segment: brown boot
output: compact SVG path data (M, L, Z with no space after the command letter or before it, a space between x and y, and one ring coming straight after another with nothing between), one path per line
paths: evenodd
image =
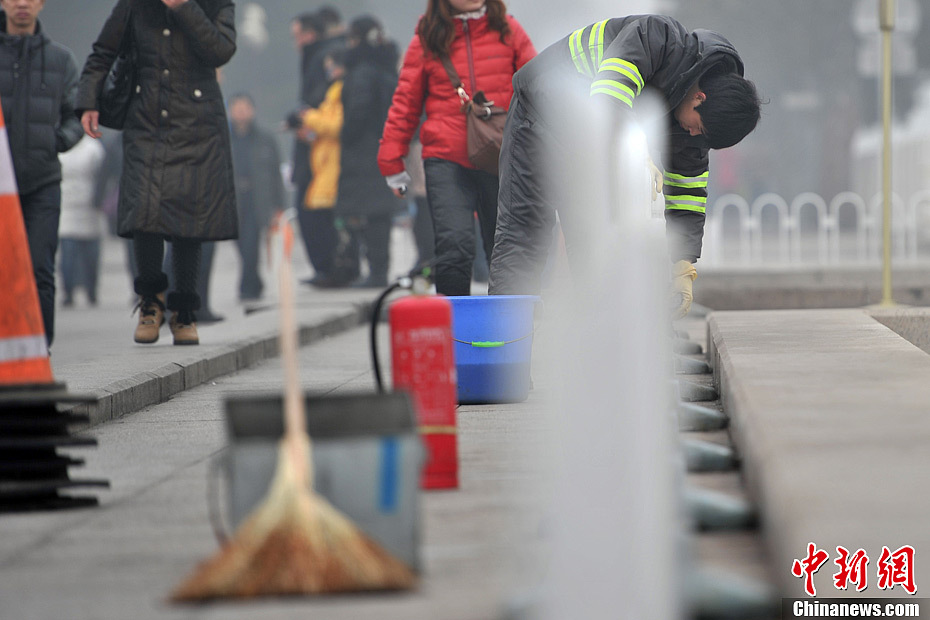
M199 338L197 328L193 313L186 311L174 312L170 320L170 328L174 338L174 345L199 345Z
M135 342L145 344L151 344L158 341L160 328L165 321L165 295L162 293L153 297L141 296L136 309L139 314L139 320L135 331L134 338Z

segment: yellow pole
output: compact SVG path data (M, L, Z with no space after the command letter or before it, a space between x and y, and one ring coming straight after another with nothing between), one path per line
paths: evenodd
M882 35L882 109L883 131L882 171L883 211L883 289L882 306L895 306L892 290L892 208L891 163L892 155L891 132L892 110L892 34L894 29L895 7L895 0L880 0L879 10L880 16L880 27Z

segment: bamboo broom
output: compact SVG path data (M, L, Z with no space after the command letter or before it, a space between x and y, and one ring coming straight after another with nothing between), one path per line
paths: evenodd
M416 579L410 569L362 532L326 500L312 491L311 442L306 430L303 395L299 385L297 365L297 336L290 259L293 242L293 229L288 221L283 228L285 255L280 268L281 348L285 377L284 419L285 432L280 445L276 471L267 496L216 555L203 563L173 592L171 599L177 602L229 598L406 589L413 587Z

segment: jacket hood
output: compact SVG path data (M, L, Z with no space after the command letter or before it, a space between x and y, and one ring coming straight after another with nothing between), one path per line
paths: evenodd
M691 33L688 43L690 54L685 55L693 60L693 64L680 74L679 78L674 84L667 97L670 107L674 108L682 101L690 88L711 68L723 65L728 72L734 72L741 76L744 74L744 65L735 47L724 37L718 33L709 30L697 29Z

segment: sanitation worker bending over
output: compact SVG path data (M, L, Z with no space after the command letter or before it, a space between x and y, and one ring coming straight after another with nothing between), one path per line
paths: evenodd
M674 284L681 300L676 316L684 316L690 308L696 261L701 253L708 179L708 151L735 145L754 129L760 117L760 99L752 82L743 78L743 64L735 48L723 36L703 29L690 32L669 16L642 15L604 20L578 30L544 50L514 76L514 93L501 152L499 210L490 274L490 294L537 294L557 209L570 255L585 244L584 228L596 225L565 195L545 183L552 170L570 174L577 162L585 138L569 134L572 120L587 115L571 94L583 92L585 104L608 106L614 126L618 130L633 120L634 101L643 90L651 90L664 100L668 114L662 125L667 132L667 143L663 153L664 174L653 168L654 186L664 185L666 225ZM588 128L601 133L609 128Z

